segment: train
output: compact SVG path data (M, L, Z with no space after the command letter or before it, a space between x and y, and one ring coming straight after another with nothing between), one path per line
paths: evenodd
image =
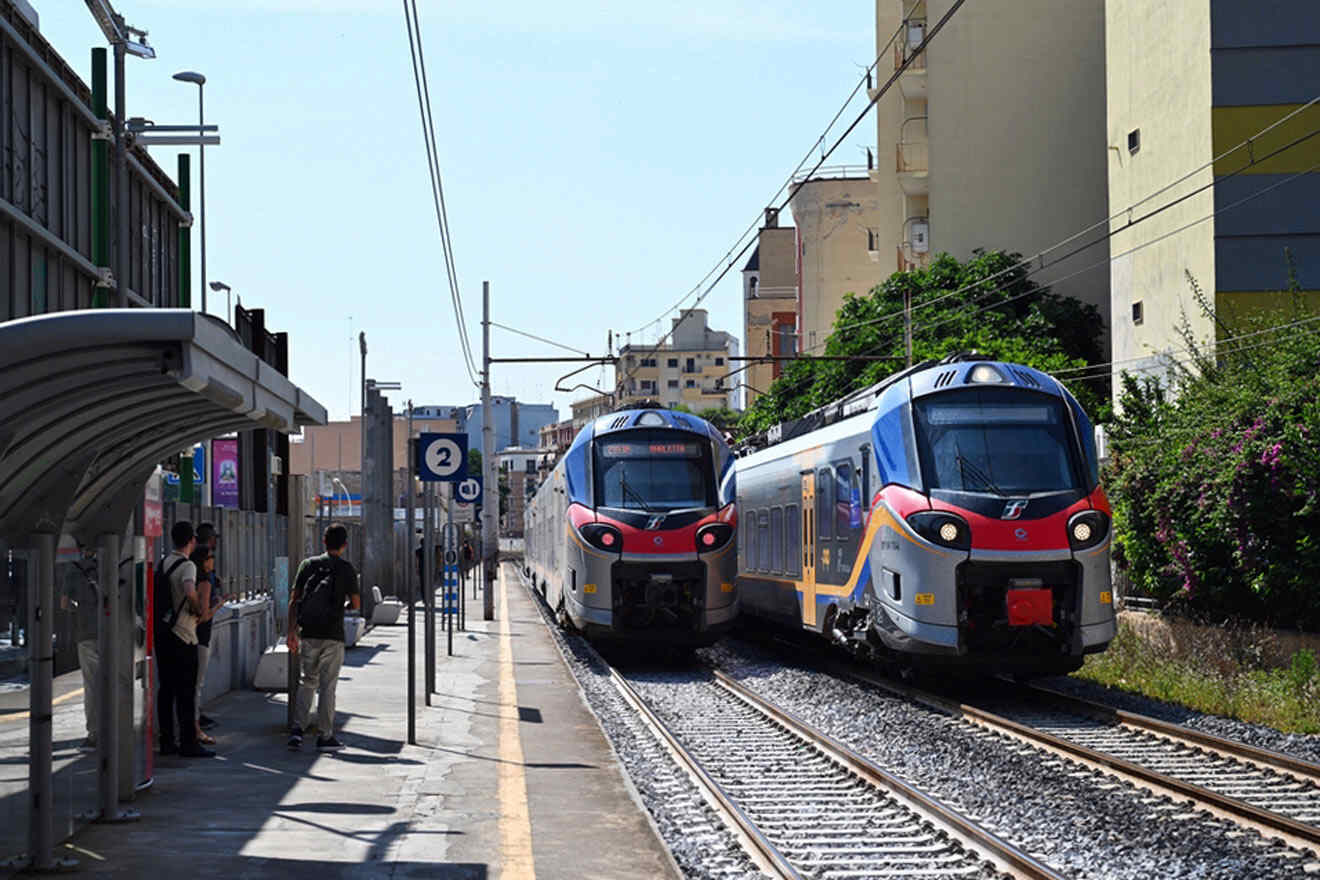
M1065 673L1080 667L1086 654L1104 651L1117 632L1109 565L1111 511L1100 482L1093 425L1074 396L1054 377L1026 366L961 354L916 365L798 420L779 425L741 450L735 468L738 491L738 592L743 615L819 635L869 659L896 663L904 670L1042 675Z
M652 645L681 651L711 644L733 625L739 612L736 584L736 485L732 451L719 431L696 415L655 407L638 407L609 413L584 426L529 502L524 517L524 570L560 621L593 641Z

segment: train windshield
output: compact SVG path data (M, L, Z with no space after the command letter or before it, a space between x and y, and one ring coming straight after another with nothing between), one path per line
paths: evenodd
M595 441L595 498L597 506L652 511L664 511L715 506L715 485L710 443L688 432L658 431L621 432Z
M913 407L919 453L927 488L1002 495L1062 491L1082 488L1072 429L1062 400L1038 394L1010 390L981 388L938 394L914 401Z

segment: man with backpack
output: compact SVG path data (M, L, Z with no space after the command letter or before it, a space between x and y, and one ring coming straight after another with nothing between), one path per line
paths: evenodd
M205 758L214 757L215 752L200 745L196 737L195 700L198 662L196 626L200 610L196 586L196 565L188 559L195 546L195 533L188 521L177 521L171 529L172 552L161 561L158 578L155 583L155 649L158 667L159 687L157 708L160 731L160 754ZM178 723L178 743L174 736L176 718Z
M296 696L295 720L288 743L291 750L301 749L304 728L309 724L313 690L318 694L317 751L331 751L344 747L334 735L335 692L345 650L344 611L347 602L356 610L360 608L360 596L355 569L342 555L347 545L348 531L342 524L332 523L324 533L325 554L304 560L297 571L290 600L287 638L291 661L296 652L300 666L300 681Z

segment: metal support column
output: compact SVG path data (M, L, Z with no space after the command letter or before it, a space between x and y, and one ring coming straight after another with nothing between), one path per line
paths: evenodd
M129 285L129 208L125 121L126 88L125 83L125 44L120 40L113 45L115 89L115 112L113 130L115 150L114 177L116 184L114 197L115 203L114 245L115 259L113 270L116 286L116 307L129 308L127 292Z
M425 705L431 706L431 696L435 689L435 651L434 588L432 579L434 555L434 483L426 482L423 489L423 507L424 513L422 569L422 580L425 648L424 652L425 666Z
M29 774L29 847L27 867L41 872L71 866L77 862L54 858L52 751L52 727L54 585L57 536L52 534L34 534L34 549L28 571L29 594L28 624L30 685L29 728L30 755Z
M499 545L498 534L499 488L495 458L493 420L490 385L490 286L488 281L483 281L483 315L482 319L483 353L481 396L482 402L482 467L487 500L483 503L482 520L483 597L483 620L494 620L494 600L492 586Z
M407 414L407 486L404 570L406 587L404 595L406 601L408 638L407 677L407 742L416 745L416 644L415 627L416 577L414 573L416 535L415 514L416 453L413 435L413 404L409 399Z
M97 781L99 809L96 819L100 822L133 821L141 817L137 810L120 810L119 805L120 775L120 662L122 657L120 625L121 588L119 575L120 535L106 532L98 539L98 657L99 663L97 689Z

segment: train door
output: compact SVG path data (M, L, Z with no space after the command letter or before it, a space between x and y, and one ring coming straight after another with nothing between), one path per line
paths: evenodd
M816 546L817 542L816 479L813 471L804 471L801 475L802 509L803 513L801 518L802 536L801 548L802 554L802 624L814 627L816 623Z

